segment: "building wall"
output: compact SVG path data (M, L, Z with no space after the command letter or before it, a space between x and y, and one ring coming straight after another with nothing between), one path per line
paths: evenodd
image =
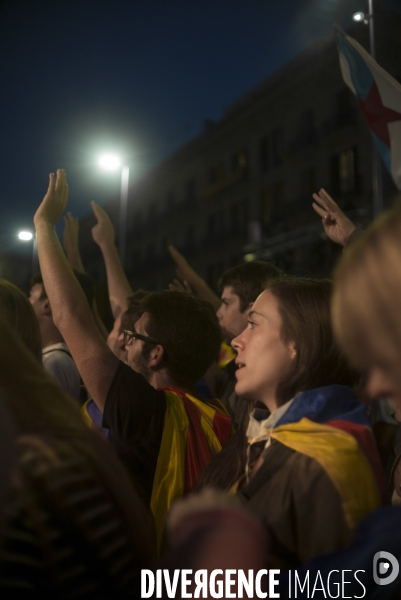
M372 192L371 175L371 136L354 98L342 81L335 44L331 42L318 42L229 107L219 122L205 122L205 132L130 187L127 226L127 274L134 287L157 289L167 286L174 276L174 267L166 249L168 243L173 243L188 259L194 268L214 287L220 273L247 258L264 257L293 273L328 276L340 250L321 236L321 225L311 206L313 192L324 187L336 197L341 205L360 224L366 224L371 217ZM98 281L104 281L104 271L99 251L88 243L81 249L88 269ZM395 36L387 35L392 52L386 58L386 68L396 76L401 52L401 40ZM390 177L384 173L385 196L387 204L392 202L396 191ZM118 215L118 198L106 208L116 224ZM367 27L350 33L367 46ZM85 239L92 223L90 217L81 224Z

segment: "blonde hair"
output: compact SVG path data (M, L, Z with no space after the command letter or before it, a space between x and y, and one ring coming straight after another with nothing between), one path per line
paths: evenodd
M374 366L379 366L384 369L391 379L401 387L401 205L397 205L374 222L361 238L346 251L335 272L335 284L332 302L332 311L335 334L340 345L353 364L362 370Z

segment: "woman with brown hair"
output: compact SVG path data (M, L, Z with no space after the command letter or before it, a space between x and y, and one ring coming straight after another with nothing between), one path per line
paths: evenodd
M285 278L269 284L250 310L248 328L231 343L237 352L236 391L239 396L261 402L268 410L255 409L251 415L246 435L248 439L246 453L237 463L245 462L245 472L237 483L240 495L247 501L248 507L262 518L271 535L271 564L287 567L294 567L314 556L342 548L348 543L359 520L380 505L384 498L379 461L365 408L357 399L351 388L357 382L358 376L349 366L333 339L330 316L331 281ZM211 465L203 477L212 487L219 480L219 472L211 476ZM221 474L223 455L230 461L230 452L227 445L216 459ZM229 482L227 477L222 487L227 489L234 481L232 467Z
M138 596L140 569L146 567L154 557L155 546L151 519L141 503L124 469L113 452L97 433L90 430L83 421L77 404L61 390L45 372L21 341L23 332L20 326L12 328L0 317L0 394L17 430L12 471L11 482L1 507L5 516L5 524L0 552L0 596L12 593L14 597L72 598L129 598ZM14 318L13 324L21 322Z
M42 355L40 334L38 322L33 309L27 298L19 288L7 280L0 278L0 314L6 321L24 344L42 364Z

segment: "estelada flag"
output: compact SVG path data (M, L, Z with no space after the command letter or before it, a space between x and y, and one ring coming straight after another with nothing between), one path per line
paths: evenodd
M368 125L381 157L391 174L397 188L401 190L401 84L385 71L356 40L348 36L339 27L335 25L335 36L339 54L341 73L346 84L357 98L358 104Z

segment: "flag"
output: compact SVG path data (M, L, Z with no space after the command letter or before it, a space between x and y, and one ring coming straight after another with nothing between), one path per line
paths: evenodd
M192 491L195 484L201 473L213 457L232 436L232 422L224 406L216 399L201 401L177 388L171 387L160 388L165 391L167 404L163 432L157 465L154 479L150 506L154 517L159 550L161 544L166 515L174 499Z
M379 65L361 45L352 38L346 35L339 27L335 25L335 34L339 55L341 72L345 83L356 97L360 108L368 125L380 155L391 174L397 188L401 191L401 85Z

